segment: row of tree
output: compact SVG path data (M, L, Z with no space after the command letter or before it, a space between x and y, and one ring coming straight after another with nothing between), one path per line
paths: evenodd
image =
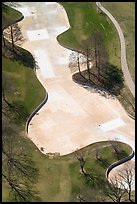
M91 67L93 66L97 68L98 70L98 80L101 76L101 69L106 62L107 62L108 58L108 54L107 54L103 38L103 36L100 31L96 31L86 40L82 42L82 46L81 53L79 51L77 52L73 52L72 57L72 58L70 58L70 63L70 67L74 66L78 68L80 75L81 73L81 65L80 61L84 63L86 68L88 72L89 78L90 80L90 74L94 74L91 71ZM73 57L73 64L72 62L71 64L72 60Z
M16 23L12 25L7 27L2 33L3 44L6 48L6 40L10 42L11 42L12 46L12 51L15 52L15 45L19 45L20 46L24 41L25 40L22 35L20 27L19 28L18 23Z
M99 87L104 88L110 92L116 95L118 95L123 86L123 76L122 71L115 66L108 63L108 55L103 36L100 31L96 31L90 36L88 40L84 41L83 42L83 46L81 52L73 52L70 57L70 59L69 66L72 71L78 71L79 75L83 77L86 81L96 85ZM72 77L76 79L78 75L76 72ZM86 76L86 72L88 76L87 78Z

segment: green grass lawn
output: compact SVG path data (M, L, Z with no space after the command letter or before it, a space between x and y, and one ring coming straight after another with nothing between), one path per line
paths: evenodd
M16 92L18 92L18 94L13 93L8 95L10 101L16 101L21 100L27 108L29 111L30 114L39 104L44 99L46 91L45 90L38 80L35 74L34 70L20 64L16 61L13 61L9 59L3 58L2 57L2 62L3 72L9 77L12 82L13 85L16 86Z
M27 118L32 112L42 101L46 95L46 91L45 90L38 80L35 74L33 67L29 68L30 62L33 58L29 52L28 51L27 55L24 49L21 50L20 55L22 52L22 57L24 56L25 61L23 62L23 60L17 61L14 59L8 59L8 55L9 57L11 55L11 51L6 51L6 48L3 48L4 56L3 54L2 61L2 72L7 84L8 88L6 91L7 92L7 96L6 96L9 101L10 102L19 104L23 105L27 112L26 118L21 123L25 125ZM16 21L20 18L21 18L22 14L16 10L6 5L4 5L4 7L2 11L2 24L3 26L8 25L12 22ZM7 46L11 46L6 42ZM25 66L23 64L24 62L26 63Z
M114 17L118 22L124 34L126 43L127 58L127 62L129 67L132 78L135 82L135 2L102 2L102 4Z
M2 27L8 25L12 24L13 23L15 22L13 21L20 19L22 17L22 13L14 9L9 7L10 6L4 5L4 7L2 7L3 12L2 15Z
M39 179L36 184L36 188L39 192L40 198L41 196L41 201L52 202L72 202L72 201L76 202L78 201L76 197L79 194L81 186L83 186L85 182L84 176L80 172L80 167L79 162L76 158L75 152L71 154L64 156L58 157L50 159L39 151L33 143L29 139L25 138L23 141L28 153L32 154L32 158L35 162L39 170ZM106 170L108 166L104 166L95 159L96 150L96 146L99 146L102 157L107 160L108 164L110 164L116 161L116 157L113 153L112 149L110 146L109 142L98 142L100 143L95 143L86 147L81 150L85 160L86 160L85 167L86 170L93 173L93 174L99 176L97 177L105 179ZM129 146L122 143L119 143L122 149L126 151L127 155L131 153L131 149ZM6 187L4 183L3 194L3 201L9 201L6 197L7 193L5 191L7 187ZM97 192L101 189L100 185L96 190L97 198L101 194ZM89 191L89 189L91 188L87 187Z
M26 116L21 123L24 126L28 117L32 112L42 101L46 95L46 91L45 90L36 77L34 70L20 64L16 61L13 61L9 59L7 59L3 57L2 60L2 70L4 75L10 86L11 87L7 89L7 98L9 101L10 102L23 105L23 106L27 113Z
M120 50L119 39L116 31L111 21L104 15L100 12L97 12L96 6L95 2L61 2L67 13L71 28L67 31L61 34L57 37L59 43L71 49L80 50L82 50L83 41L89 38L94 31L98 30L102 33L104 41L105 41L105 45L109 53L109 63L113 64L114 62L116 66L120 67L120 58L119 60L120 54ZM115 47L116 49L117 54L115 56Z
M70 29L59 35L57 39L61 45L66 47L66 48L74 50L81 51L84 40L88 39L94 30L99 30L104 37L105 45L108 52L108 62L113 65L121 69L120 48L120 44L118 34L113 24L107 16L100 11L97 11L95 2L60 2L65 9L67 13L70 25ZM119 8L122 14L122 9L124 6L124 12L123 16L126 16L126 9L129 3L128 13L128 17L130 15L128 22L127 21L128 25L126 29L126 40L129 47L130 41L132 49L128 49L127 58L128 56L128 61L131 65L130 69L133 77L134 73L134 56L135 58L134 51L134 32L135 34L134 27L134 8L133 10L134 5L133 3L123 2L119 3L118 1L114 3L104 3L105 5L109 5L114 12L118 14L117 10L110 6L111 5L116 4L116 5L120 4ZM130 114L134 119L135 115L135 102L134 98L128 88L125 82L124 86L119 96L117 96L119 100L129 115ZM128 32L130 29L130 22L131 24L131 29L130 33ZM123 25L122 29L126 28L126 23L125 26ZM128 19L125 17L121 17L121 19ZM123 23L127 20L124 20L123 22Z

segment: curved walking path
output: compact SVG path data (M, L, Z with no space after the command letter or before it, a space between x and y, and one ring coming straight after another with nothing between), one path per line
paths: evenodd
M126 57L126 48L124 36L121 28L117 21L115 19L110 12L103 7L100 2L96 2L96 4L110 19L113 23L117 30L119 36L121 47L121 65L122 69L125 79L126 82L130 90L134 97L135 97L135 85L131 77L128 67ZM133 161L129 161L112 169L109 174L108 179L115 180L115 179L117 176L119 171L123 171L124 172L125 170L125 166L127 162L127 164L129 163L131 165L135 165L131 163L133 163ZM132 188L135 189L135 187L133 184Z
M121 63L123 74L124 74L125 80L130 90L134 97L135 97L135 85L131 77L128 67L126 57L126 50L125 39L121 28L117 21L115 19L110 12L103 7L100 2L96 2L96 4L110 19L112 21L118 32L119 37L121 46Z
M134 134L135 125L134 120L129 117L118 100L103 97L97 93L91 93L77 84L73 82L68 66L69 54L72 52L59 45L56 39L57 35L63 32L69 28L69 24L67 16L64 10L61 6L54 2L44 3L46 2L21 2L21 7L16 9L21 11L25 17L23 21L19 23L24 37L26 38L26 42L24 43L23 47L31 52L35 57L40 68L36 70L37 77L48 92L48 102L39 110L39 114L33 117L29 126L28 127L28 136L40 150L43 149L42 153L44 154L57 152L61 155L69 154L77 149L81 148L95 142L112 139L127 143L132 146L134 151L135 141L134 142L135 135Z

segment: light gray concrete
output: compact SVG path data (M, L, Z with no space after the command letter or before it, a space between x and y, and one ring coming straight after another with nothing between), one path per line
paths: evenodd
M36 73L38 79L48 92L48 101L39 111L38 115L34 116L28 128L28 136L41 151L41 146L45 150L41 152L45 154L52 152L58 152L62 155L68 154L78 149L95 142L100 141L114 139L115 141L116 137L119 141L125 141L134 148L134 139L135 135L134 131L135 127L134 120L128 117L128 116L118 100L111 98L106 98L97 93L92 93L81 87L72 81L72 77L68 67L69 59L69 55L71 52L59 45L56 38L59 33L68 29L70 27L67 16L64 10L61 6L56 3L52 4L46 4L43 2L21 2L25 14L35 11L31 17L27 15L23 21L20 24L23 35L26 39L26 41L23 45L23 47L30 51L36 58L39 68ZM123 124L104 132L99 125L115 120L120 117ZM49 38L44 38L40 39L33 36L33 42L28 35L28 31L41 31L46 29ZM54 16L50 15L54 10Z

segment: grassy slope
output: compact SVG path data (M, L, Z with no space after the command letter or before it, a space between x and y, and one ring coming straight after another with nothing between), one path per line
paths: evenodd
M72 202L72 201L76 202L78 201L76 197L80 193L80 188L84 183L84 179L83 175L79 171L80 169L79 162L76 158L74 153L64 156L50 159L39 151L35 145L26 137L22 142L22 146L24 142L24 146L28 149L26 150L32 154L32 158L36 163L37 168L38 166L39 172L39 179L36 184L36 188L39 192L42 201L51 202ZM107 159L109 164L117 160L113 153L112 154L113 150L107 146L110 144L107 142L99 142L101 143L96 143L88 146L82 149L83 155L86 160L85 169L95 174L100 175L97 177L101 178L101 177L105 178L105 175L107 166L105 167L97 162L95 158L96 151L96 146L101 147L102 158ZM2 191L3 197L3 201L9 201L8 194L8 188L3 181L3 193ZM131 148L127 145L120 143L122 148L129 154L131 153ZM97 188L97 195L99 198L100 194Z
M30 140L27 138L22 141L24 141L24 145L27 149L33 156L33 160L35 161L38 168L39 168L40 174L39 180L37 184L37 188L40 192L40 194L42 201L71 201L75 199L77 201L74 196L76 192L79 192L79 188L83 179L82 175L79 172L79 162L75 159L74 154L52 159L47 158L47 156L43 155ZM15 96L13 92L7 96L12 100L22 100L30 112L39 104L44 96L44 92L36 78L32 69L30 69L19 64L15 61L12 61L7 59L3 59L3 70L14 84L20 95ZM83 149L86 153L87 151L91 152L90 157L88 157L92 159L92 163L95 163L94 158L95 155L94 148L96 144L93 144ZM3 201L9 201L8 194L8 189L7 185L3 182ZM130 149L126 144L125 148L128 154L132 151ZM100 172L105 176L105 169L100 167ZM114 155L108 154L113 156L109 158L112 163L115 159ZM88 168L93 166L89 162ZM100 143L101 148L104 143ZM96 168L96 166L93 167Z
M12 101L14 100L15 101L21 100L29 111L30 114L40 103L44 98L45 94L45 90L41 85L37 78L36 77L34 70L20 64L16 61L8 60L10 59L3 58L2 61L3 72L8 76L9 76L11 81L13 81L14 85L15 87L16 85L16 91L18 92L18 96L13 93L10 95L8 95L9 100Z
M102 5L107 9L108 9L116 19L120 25L125 37L126 45L126 53L128 66L133 80L135 81L135 6L134 2L102 2ZM131 107L130 103L132 103L134 107L135 106L135 102L134 98L130 92L128 88L124 88L122 92L122 93L124 96L124 98L123 99L120 95L119 98L120 100L128 112L129 113L133 116L134 114Z
M22 14L18 11L14 9L9 7L10 6L4 5L4 9L3 7L4 12L2 14L2 27L8 25L12 24L15 20L20 19L22 16Z
M51 160L45 158L45 163L40 163L45 166L46 173L45 171L43 172L44 169L41 169L41 179L40 186L42 182L46 193L43 194L43 200L52 201L71 201L75 200L76 202L76 198L74 199L74 194L79 191L80 186L83 182L83 177L79 172L79 163L74 156L74 154L69 154L71 155L64 156L60 158L56 158ZM88 159L91 158L91 163L89 163L90 169L93 168L92 163L93 162L94 164L95 160L94 158L95 152L93 151L94 152L89 155ZM84 148L84 152L88 152L87 151L91 152L96 144L93 144L88 147ZM102 172L103 177L105 174L105 169L101 168ZM95 164L95 172L98 168ZM113 160L112 158L114 155L109 159L114 161L114 157ZM46 178L44 182L43 180L43 175L45 179ZM102 146L102 142L100 145ZM127 150L130 151L130 149Z
M125 38L126 42L127 56L127 60L128 64L131 74L133 80L135 81L135 3L133 2L102 2L102 5L113 15L120 25L123 31Z
M7 80L9 88L8 95L7 93L6 98L11 102L18 102L16 103L22 102L22 103L27 110L29 115L38 105L39 105L44 98L45 96L45 90L37 79L33 69L31 69L18 63L17 61L13 61L4 57L2 57L2 71ZM2 13L2 26L8 25L20 18L22 15L21 13L7 6L6 6L5 10ZM3 201L9 201L8 194L8 187L3 181L2 187L3 191L2 192ZM23 122L24 127L27 119L27 118L23 121ZM29 139L28 141L27 139L27 143L30 143ZM18 92L18 94L15 93ZM15 92L12 91L14 90Z
M117 55L115 57L115 54L110 54L109 57L109 61L112 65L115 61L115 63L119 68L120 66L120 50L119 39L116 31L112 24L105 15L101 14L99 14L101 13L96 11L96 7L95 2L91 3L92 2L84 2L80 3L74 2L61 2L67 13L71 27L69 30L63 33L57 37L58 41L63 45L67 46L73 49L73 48L78 49L82 49L82 41L86 39L91 35L94 30L98 30L103 34L105 42L106 47L109 51L109 53L115 53L115 46L116 48Z
M79 166L79 162L76 158L74 154L74 153L64 156L51 159L44 155L37 149L35 145L28 140L28 143L25 143L25 144L28 150L29 149L33 156L33 160L37 163L36 164L39 169L40 173L39 181L36 185L38 190L39 190L42 201L53 202L60 201L69 202L73 201L77 201L76 197L76 193L78 193L80 189L80 187L84 182L83 175L79 173L80 168ZM87 152L89 152L89 155L85 157L87 161L85 167L87 169L94 172L94 173L99 172L100 176L103 176L105 179L105 172L107 167L104 167L98 163L95 159L95 148L97 144L97 143L96 143L83 148L83 155L87 155ZM106 158L110 164L115 161L116 161L116 158L112 152L112 149L107 147L102 147L109 144L107 143L109 142L102 142L97 145L102 148L102 158ZM131 153L131 150L129 146L124 144L120 143L122 148L129 154Z
M2 59L2 71L7 79L10 87L8 94L7 99L12 102L17 102L17 103L21 102L28 113L29 116L33 110L41 103L44 98L46 93L44 88L43 87L37 79L33 69L30 68L26 66L24 66L17 61L8 59L4 57ZM3 26L8 25L12 22L16 21L18 19L22 16L22 14L16 10L5 5L5 6L2 13L2 24ZM16 92L10 92L12 86L14 91ZM24 126L25 125L27 118L23 121ZM19 92L18 93L18 94L15 93Z
M65 46L73 50L82 49L81 47L83 39L89 37L94 29L100 30L104 36L105 44L109 54L109 57L108 62L120 68L121 67L120 52L120 46L118 34L113 24L108 17L101 12L97 12L95 2L84 2L80 3L74 2L61 2L67 13L71 27L69 30L63 33L57 37L58 40L60 44ZM125 82L125 86L122 90L121 93L122 94L118 96L118 98L124 107L127 112L134 117L135 115L134 109L133 106L135 106L135 101ZM132 24L134 21L132 17L132 19ZM135 57L133 56L132 60ZM103 27L101 25L102 23ZM134 33L133 31L132 34Z

